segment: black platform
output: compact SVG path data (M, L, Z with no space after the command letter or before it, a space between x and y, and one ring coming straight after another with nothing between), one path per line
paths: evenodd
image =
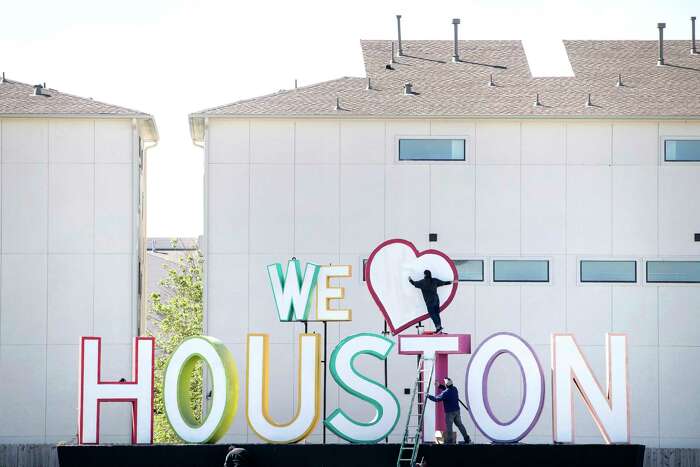
M644 445L537 445L533 444L499 445L476 444L472 445L421 445L418 458L424 457L431 467L482 466L581 467L643 467ZM228 446L223 444L212 445L142 445L58 446L60 467L112 466L185 467L222 467ZM258 467L389 467L396 466L399 445L393 444L355 445L343 444L255 445L236 445L248 449Z

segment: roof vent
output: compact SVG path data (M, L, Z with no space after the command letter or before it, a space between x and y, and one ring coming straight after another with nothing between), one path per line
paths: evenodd
M407 81L404 85L404 95L414 95L416 94L412 87L412 83L408 82Z
M491 74L489 75L489 79L488 86L490 87L494 87L496 86L493 78L493 74Z
M294 89L297 89L298 87L298 80L296 79L294 79Z
M694 55L698 53L696 48L696 44L695 25L696 18L697 17L693 16L689 19L691 19L691 51L690 53Z
M591 95L589 92L587 95L587 98L585 106L588 107L593 107L592 98L591 100Z
M367 78L366 90L372 90L371 79L372 78L368 77Z
M453 62L456 63L460 61L459 53L458 40L458 27L460 23L460 19L455 17L452 21L454 32L454 47L452 59Z
M658 23L657 25L659 33L658 48L658 52L659 54L657 64L659 66L665 65L664 61L663 38L663 31L666 26L666 23Z
M540 98L539 93L536 93L536 97L535 101L533 105L535 107L541 107L543 106L540 100Z
M622 82L621 74L618 74L617 82L616 83L616 87L623 87L624 85L623 80Z
M44 92L45 86L41 84L38 84L33 86L34 89L33 94L35 96L45 96L48 95Z
M401 15L396 15L397 23L398 43L398 57L403 56L402 42L401 35ZM393 58L393 53L392 56Z
M2 72L2 74L0 78L0 83L4 83L6 82L5 73L6 72Z
M336 97L336 100L334 110L338 111L342 110L342 107L340 105L340 101L339 97Z

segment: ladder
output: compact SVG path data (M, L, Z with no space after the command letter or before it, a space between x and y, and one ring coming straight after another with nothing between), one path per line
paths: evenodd
M397 467L415 467L423 426L423 420L424 408L427 398L426 396L430 388L432 381L434 365L431 365L431 370L426 380L424 372L424 359L421 357L418 363L418 367L417 374L412 393L411 402L397 462Z

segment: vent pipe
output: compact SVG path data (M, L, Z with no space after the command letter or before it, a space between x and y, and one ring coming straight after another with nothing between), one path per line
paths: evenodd
M496 86L493 78L493 74L490 74L489 79L488 87L494 87Z
M592 98L591 100L591 95L589 92L587 95L587 98L585 106L588 107L593 107Z
M454 47L452 59L453 62L456 63L460 61L459 53L458 38L458 27L460 23L460 19L455 17L452 21L454 32Z
M693 16L689 19L691 19L691 54L694 55L698 53L696 47L696 43L695 24L696 18L697 17Z
M401 15L396 15L397 22L398 42L398 55L399 57L403 56L402 40L401 35Z
M406 82L404 85L404 95L413 95L414 93L413 88L412 90L412 85L410 82Z
M340 103L340 101L339 97L336 97L336 100L334 110L338 111L342 110Z
M658 50L659 55L658 58L657 65L660 66L665 65L664 61L663 40L663 31L667 24L663 23L658 23L657 25L659 33Z
M369 77L367 77L366 88L366 90L372 90L371 78Z
M0 78L0 83L4 83L6 82L5 73L6 72L2 72L2 74Z
M540 107L542 106L542 102L541 104L539 93L536 93L536 97L535 101L533 105L535 107Z
M621 76L621 72L620 74L619 72L617 81L616 83L616 87L623 87L624 85Z

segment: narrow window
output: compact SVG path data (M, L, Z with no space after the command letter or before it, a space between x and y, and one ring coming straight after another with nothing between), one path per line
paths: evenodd
M700 261L647 261L646 266L647 283L700 283Z
M493 260L493 278L494 282L549 282L549 260Z
M597 260L582 260L580 263L580 281L583 283L598 283L602 282L609 283L633 283L637 282L636 271L636 261L619 261Z
M484 264L483 260L453 260L458 273L458 280L466 282L479 281L484 281Z
M362 281L365 282L366 280L366 265L368 260L366 259L362 259Z
M681 139L675 140L669 139L664 141L664 152L665 161L673 162L684 161L700 161L700 139L695 140L691 139Z
M444 138L434 139L417 138L413 139L399 139L399 160L406 161L465 161L465 139L450 139Z

